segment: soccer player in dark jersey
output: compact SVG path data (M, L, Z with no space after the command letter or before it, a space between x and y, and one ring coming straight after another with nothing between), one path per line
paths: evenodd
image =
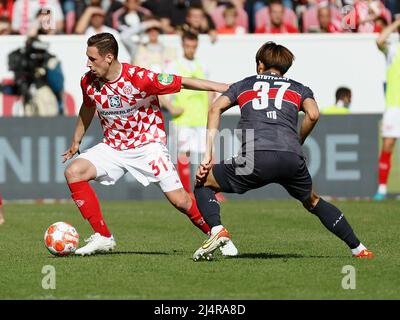
M317 216L325 227L348 245L354 257L372 258L374 254L360 242L342 213L338 208L322 199L313 189L311 176L308 171L301 147L319 119L319 110L312 91L307 86L283 76L293 64L294 56L286 47L268 41L258 51L256 55L257 74L235 83L212 104L208 114L206 154L197 171L195 193L199 209L211 230L211 236L193 255L193 260L210 259L214 251L225 244L231 238L228 232L222 225L220 215L220 206L215 197L216 192L236 193L240 194L273 183L277 183L283 186L291 196L300 201L309 212ZM239 105L242 114L237 128L243 130L241 150L237 156L220 164L212 165L214 140L220 123L220 115L234 105ZM298 115L299 110L305 113L299 133L297 129Z

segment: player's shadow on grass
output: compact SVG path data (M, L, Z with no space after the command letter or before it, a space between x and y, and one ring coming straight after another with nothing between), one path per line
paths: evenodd
M102 253L98 253L91 255L83 256L86 258L101 257L117 255L169 255L169 253L163 252L156 252L136 251L113 251L111 252ZM78 259L83 257L79 255L75 255L71 254L71 255L61 258L73 258ZM60 258L53 256L49 256L49 258Z
M101 256L108 255L169 255L168 253L164 252L155 252L137 251L111 251L113 252L103 253L98 253L95 255L103 255Z
M309 258L328 258L325 256L304 256L306 255L287 253L289 254L268 253L243 253L235 257L231 257L231 259L288 259Z

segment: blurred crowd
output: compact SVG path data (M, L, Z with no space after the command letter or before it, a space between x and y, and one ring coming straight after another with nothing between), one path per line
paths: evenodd
M363 33L378 32L395 19L400 10L399 0L234 0L69 0L0 0L0 35L15 34L27 35L48 34L92 34L102 31L110 32L116 35L129 31L130 35L142 32L151 26L164 34L172 34L187 31L210 35L212 40L216 40L218 34L273 33L316 33L358 32Z
M0 93L10 96L23 97L12 103L12 115L47 115L68 114L67 110L75 110L72 100L67 98L63 88L64 78L60 61L48 52L48 44L40 40L39 35L48 34L54 35L82 34L88 37L101 32L110 32L127 49L131 57L131 63L142 66L157 72L165 72L169 65L177 61L177 48L167 46L158 39L161 34L177 34L184 38L194 38L201 34L208 34L212 42L217 41L219 34L247 34L251 33L266 34L301 33L369 33L380 32L394 20L400 20L400 0L209 0L0 0L0 35L25 35L27 40L24 47L9 53L8 60L9 68L13 75L0 79ZM339 106L343 112L348 109L348 103L345 107Z

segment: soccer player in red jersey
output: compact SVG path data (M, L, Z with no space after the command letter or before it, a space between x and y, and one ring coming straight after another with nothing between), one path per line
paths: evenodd
M100 33L89 38L87 42L87 66L91 69L81 79L83 99L71 145L64 155L64 162L72 158L79 150L80 143L96 111L97 111L104 134L103 142L81 153L65 170L65 175L72 197L84 218L90 223L95 233L86 242L88 244L74 252L79 255L88 255L99 252L106 252L114 249L116 243L104 220L98 198L88 181L95 180L105 185L114 185L127 171L144 186L155 183L160 187L171 204L189 217L193 224L207 234L211 231L201 215L195 202L183 188L166 146L166 135L163 118L157 96L179 92L182 88L198 90L223 92L229 88L226 84L168 74L158 74L143 68L118 61L118 45L114 37L108 33Z
M205 220L211 228L211 237L192 255L195 261L203 258L209 259L215 250L230 240L230 235L221 222L220 207L215 197L215 192L242 193L273 183L277 183L284 187L292 197L300 201L309 212L318 217L322 224L349 247L354 257L372 258L373 254L359 240L341 211L335 206L321 198L313 189L312 180L307 168L301 146L318 121L319 111L312 90L302 84L284 76L293 63L294 55L285 47L268 41L257 51L256 60L257 73L235 83L214 102L208 112L207 137L206 153L196 175L197 185L194 191L198 206ZM237 128L242 130L242 145L237 157L212 166L213 152L213 141L219 127L221 113L238 104L242 115ZM297 127L299 110L305 114L299 133Z

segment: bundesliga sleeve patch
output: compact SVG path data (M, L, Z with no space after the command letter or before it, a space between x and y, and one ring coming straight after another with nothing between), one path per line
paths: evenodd
M163 85L168 85L172 83L174 79L174 76L170 74L159 74L157 78L158 82Z

